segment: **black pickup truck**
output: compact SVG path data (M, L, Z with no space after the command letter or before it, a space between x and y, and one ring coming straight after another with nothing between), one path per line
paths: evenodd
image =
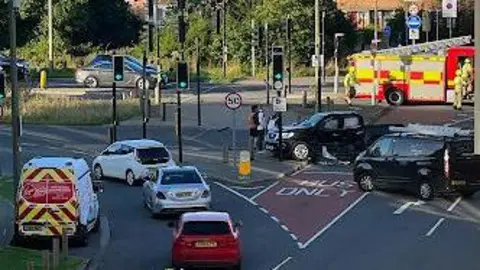
M356 158L354 165L354 179L362 190L369 191L376 189L387 189L404 190L416 193L421 199L426 200L432 199L436 195L459 193L465 197L471 196L480 189L480 156L473 154L474 146L473 134L454 135L436 134L422 134L422 132L400 132L385 135L379 139Z
M301 161L316 158L318 154L322 153L322 148L325 146L329 153L340 160L346 160L353 161L359 153L381 136L389 132L390 126L404 126L402 125L365 125L363 117L359 114L353 111L331 111L313 114L302 121L291 125L284 126L282 130L283 155ZM279 152L279 130L269 131L266 140L266 149L276 154Z

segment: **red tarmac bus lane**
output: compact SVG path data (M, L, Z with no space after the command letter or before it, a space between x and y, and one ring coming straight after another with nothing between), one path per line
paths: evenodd
M300 247L306 243L311 241L318 236L317 234L325 228L331 226L331 222L339 216L343 215L345 210L360 201L364 193L358 189L356 183L353 182L353 176L347 173L305 172L285 179L255 199L255 201L271 215L274 220L287 227L289 232L294 235Z

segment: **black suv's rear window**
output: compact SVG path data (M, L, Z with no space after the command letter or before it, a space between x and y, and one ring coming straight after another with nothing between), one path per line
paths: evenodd
M443 149L443 141L439 140L418 138L410 138L395 138L393 148L393 155L401 156L405 157L418 156L430 156L435 154L439 151Z
M190 221L183 224L182 234L187 235L220 235L231 234L230 228L228 223L221 221Z

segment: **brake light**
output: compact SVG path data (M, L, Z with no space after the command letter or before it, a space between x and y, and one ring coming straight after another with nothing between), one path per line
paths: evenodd
M191 247L193 246L192 243L193 242L187 241L184 237L180 237L178 238L176 243L181 246Z
M446 149L444 153L444 174L446 178L449 178L450 176L450 158L448 149Z
M157 198L161 200L165 200L166 198L166 196L160 191L159 190L156 194Z
M201 198L202 196L202 198L206 198L210 196L210 194L209 190L204 190L206 191L203 191Z
M234 237L226 239L225 240L221 242L222 246L229 247L233 247L237 245L237 241L236 238L232 238Z

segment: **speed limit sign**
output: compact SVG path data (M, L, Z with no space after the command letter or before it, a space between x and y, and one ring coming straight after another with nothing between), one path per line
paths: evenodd
M225 98L225 104L227 107L228 108L232 110L237 110L242 104L242 99L240 95L236 92L232 92L228 94L227 95Z

